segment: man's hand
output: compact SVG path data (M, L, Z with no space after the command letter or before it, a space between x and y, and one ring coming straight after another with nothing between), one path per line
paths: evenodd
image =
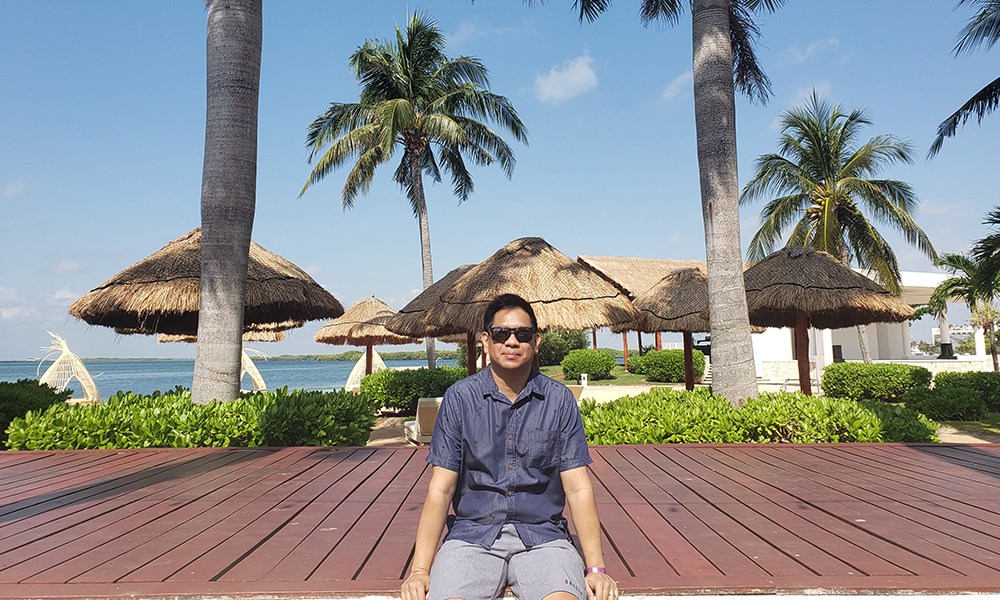
M617 600L618 596L618 591L617 582L605 573L595 572L586 575L585 579L588 590L588 598L591 600Z
M413 570L411 574L403 583L401 587L401 596L402 600L425 600L429 587L430 580L428 571L423 570Z

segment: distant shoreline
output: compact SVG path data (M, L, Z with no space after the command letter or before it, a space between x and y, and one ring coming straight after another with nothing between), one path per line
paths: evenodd
M364 355L364 351L354 350L338 354L324 355L283 355L267 357L268 361L310 361L325 362L329 361L348 362L356 362ZM195 358L158 358L136 357L123 358L107 357L80 357L84 362L128 362L132 361L155 362L190 362ZM426 351L402 351L400 352L378 352L384 360L426 360ZM438 359L457 359L457 352L453 350L438 350L436 354ZM1 363L39 363L40 358L17 360L2 360Z

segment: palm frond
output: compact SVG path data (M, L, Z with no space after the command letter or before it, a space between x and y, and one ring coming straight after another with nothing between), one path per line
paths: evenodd
M766 104L771 94L771 83L760 65L754 49L761 33L743 3L737 0L731 0L730 5L729 23L733 58L734 87L752 103Z
M751 241L748 250L748 261L753 262L759 262L780 245L782 230L802 215L801 207L804 200L808 200L807 196L799 194L775 199L769 202L762 211L760 219L761 226Z
M983 45L989 50L1000 38L1000 0L959 0L958 5L971 4L977 6L977 12L967 22L961 31L954 50L956 55L973 50Z
M974 115L980 124L984 117L994 111L1000 103L1000 78L997 78L978 92L959 109L938 126L937 135L928 152L927 159L932 158L940 151L945 138L954 136L959 126L964 124Z
M574 0L573 9L578 11L579 15L579 21L582 23L585 19L589 22L593 22L612 5L612 0Z
M642 0L640 4L640 10L639 15L641 23L646 26L654 22L659 22L669 26L676 24L684 8L684 4L683 0Z

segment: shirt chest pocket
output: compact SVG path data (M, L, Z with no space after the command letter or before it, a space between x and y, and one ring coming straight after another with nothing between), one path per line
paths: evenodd
M560 461L562 448L560 444L561 438L559 431L534 431L528 433L523 440L524 447L521 453L525 458L528 468L547 470L557 465Z

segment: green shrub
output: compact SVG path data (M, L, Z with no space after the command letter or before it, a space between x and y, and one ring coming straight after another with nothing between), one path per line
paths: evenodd
M852 400L784 393L764 394L756 400L749 400L738 410L722 397L712 395L708 390L700 389L689 392L656 388L647 393L598 404L589 399L583 402L580 409L588 442L596 444L691 443L754 443L889 442L934 442L937 424L918 412L899 405L876 402L857 402Z
M989 412L1000 412L1000 372L973 372L961 373L943 372L936 375L934 379L935 388L943 388L964 387L976 390L981 396L986 405Z
M580 373L587 373L589 380L595 380L610 379L612 370L617 363L615 359L609 354L598 350L583 349L570 351L560 364L566 380L580 380Z
M932 442L939 441L936 435L938 424L928 418L922 413L897 403L887 403L875 401L858 401L859 405L873 413L879 421L881 429L883 442L909 443Z
M646 374L646 356L637 354L633 354L629 356L626 367L629 373L637 375L642 375Z
M354 445L361 439L367 440L375 416L366 397L336 392L328 393L281 390L247 395L230 402L192 403L189 391L177 387L172 393L143 396L122 392L101 404L72 406L56 404L43 411L27 413L23 419L15 418L8 428L8 449L24 450L167 447L258 446L264 443L329 444ZM279 424L277 419L288 419L291 424ZM317 405L323 407L321 412L309 407ZM282 408L272 408L280 400Z
M54 404L64 403L72 395L72 390L67 390L60 392L48 385L40 385L38 380L23 379L16 382L0 382L0 443L6 442L7 438L5 431L15 418L22 418L30 411L42 411Z
M932 389L915 388L907 392L902 399L905 406L918 411L931 419L937 420L960 421L972 421L982 419L988 411L985 401L977 390L968 387L954 386L943 386Z
M821 387L826 396L859 400L871 400L894 403L899 402L904 394L911 389L918 387L929 388L932 376L929 370L919 366L888 363L867 364L861 363L835 363L824 368Z
M684 360L684 350L663 350L650 352L645 355L643 363L646 380L652 382L663 382L676 383L685 381ZM705 366L705 358L702 352L695 349L692 353L693 372L696 379L704 374Z
M427 397L440 397L453 384L467 375L466 369L455 367L442 367L437 369L383 370L364 377L361 382L361 392L369 398L375 409L386 408L399 410L410 413L415 413L418 398Z
M762 393L758 399L748 399L738 413L738 426L743 429L745 441L752 442L818 443L823 442L878 442L882 440L880 422L874 414L854 401L835 398L808 396L799 392L783 393Z
M259 445L266 446L364 446L368 441L375 421L374 410L368 398L363 394L354 394L343 390L326 393L299 389L289 393L286 387L275 392L273 402L262 411L259 418Z
M581 405L580 409L588 442L594 444L698 443L743 442L741 431L734 427L736 411L730 403L723 398L711 395L707 390L701 389L690 392L684 392L661 388L656 388L645 394L617 399L607 403L597 404L592 400L585 400Z
M559 365L571 350L587 349L588 341L585 330L573 330L558 328L553 328L542 333L538 347L538 353L541 366L550 366Z

